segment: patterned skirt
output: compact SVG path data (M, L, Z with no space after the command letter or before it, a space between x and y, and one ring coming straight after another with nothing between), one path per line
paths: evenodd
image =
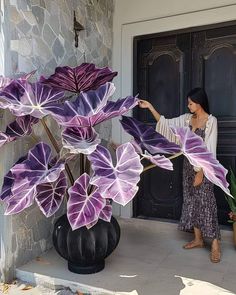
M220 232L218 223L216 202L213 189L214 187L210 181L204 177L202 184L196 187L193 186L194 178L196 173L193 168L193 167L185 157L183 167L183 200L182 213L179 225L179 229L185 231L193 231L193 227L200 229L203 237L213 239L220 239Z

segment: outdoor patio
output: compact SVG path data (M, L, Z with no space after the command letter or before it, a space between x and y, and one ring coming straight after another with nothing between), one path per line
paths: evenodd
M209 244L204 249L183 250L182 246L186 241L191 240L192 235L188 233L184 233L177 230L177 224L159 221L135 219L119 219L121 230L121 239L117 248L113 253L106 261L106 265L104 270L98 273L90 275L79 275L72 273L67 270L67 262L63 259L53 250L52 250L33 261L17 269L16 274L17 278L33 284L41 285L55 289L59 289L63 286L69 287L73 291L79 291L83 293L87 293L99 295L112 294L123 294L119 292L131 292L126 294L151 295L195 295L204 294L209 295L236 294L236 286L235 282L236 274L236 255L232 240L232 232L229 230L222 230L222 261L217 264L211 263L209 259Z

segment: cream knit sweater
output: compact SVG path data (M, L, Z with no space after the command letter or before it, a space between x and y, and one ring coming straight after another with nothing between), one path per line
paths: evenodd
M192 114L188 113L185 114L175 118L169 119L167 119L163 116L161 116L156 126L156 131L166 137L169 141L173 142L178 143L178 139L177 138L173 133L170 128L170 126L181 127L187 127L189 126ZM217 118L210 114L206 123L205 134L205 140L204 140L208 150L213 153L213 154L216 158L217 135Z

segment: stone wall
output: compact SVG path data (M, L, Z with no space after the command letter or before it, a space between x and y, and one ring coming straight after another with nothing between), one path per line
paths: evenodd
M11 54L11 73L17 73L24 71L30 72L33 69L37 69L39 74L42 73L46 75L52 73L57 65L68 65L73 66L84 61L93 62L99 66L111 65L112 27L113 1L109 0L53 0L9 0L11 5L9 5L9 11L11 30L11 42L10 46ZM85 30L79 33L78 49L74 45L73 19L74 15L73 11L75 11L77 20L84 26Z
M4 14L4 23L1 27L1 36L4 41L5 58L1 67L0 74L8 76L17 76L21 73L37 70L36 77L43 75L47 76L53 73L56 66L61 65L75 66L85 61L95 63L98 67L111 66L112 48L112 34L113 0L6 0L0 0ZM1 248L0 264L1 280L5 281L10 279L14 274L13 270L17 266L23 264L39 255L52 246L51 237L52 225L56 217L47 220L37 207L33 205L22 213L14 216L8 217L3 216L4 207L0 204ZM32 143L28 140L12 143L3 148L1 155L0 181L20 154L23 154ZM74 10L77 20L86 28L79 33L78 48L75 48L73 26ZM109 122L98 127L102 138L108 140L111 132L111 123ZM0 128L3 129L12 118L8 112L4 112L4 116L0 120Z

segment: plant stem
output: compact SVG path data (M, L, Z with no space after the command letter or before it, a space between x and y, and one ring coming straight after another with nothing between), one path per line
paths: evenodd
M60 153L60 149L58 144L56 140L48 127L43 117L41 120L40 120L47 134L50 141L55 149L58 155ZM71 183L72 186L74 183L74 178L70 169L70 168L66 162L65 164L65 169L67 173L69 179Z
M176 154L169 157L167 158L170 160L175 158L178 157L184 153L182 152L178 152L180 153L176 153Z
M87 157L86 156L85 165L85 171L89 176L90 174L90 163Z
M37 137L33 134L30 135L30 136L35 143L36 145L38 142L38 141Z
M80 174L81 176L84 172L85 174L85 158L84 154L80 153Z
M153 164L152 164L148 166L143 169L142 173L152 168L157 167L157 165ZM183 152L178 152L180 153L176 153L176 154L169 157L168 156L168 160L169 158L170 160L175 158L183 154Z

